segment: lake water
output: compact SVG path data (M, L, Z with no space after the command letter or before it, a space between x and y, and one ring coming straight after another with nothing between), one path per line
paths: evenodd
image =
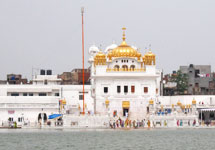
M149 150L186 150L184 149L191 150L215 150L215 129L163 129L141 130L131 130L127 131L113 130L22 130L18 129L10 130L0 129L0 150L81 150L81 149L85 150L89 149L90 150Z

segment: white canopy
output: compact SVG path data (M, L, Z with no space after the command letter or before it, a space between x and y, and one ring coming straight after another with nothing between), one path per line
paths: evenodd
M207 112L215 111L215 108L211 108L209 109L201 109L201 111L209 111Z

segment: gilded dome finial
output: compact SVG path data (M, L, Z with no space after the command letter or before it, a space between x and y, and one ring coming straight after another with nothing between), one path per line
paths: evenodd
M125 32L126 28L124 27L122 28L123 32L123 39L122 37L123 41L125 41L126 37L125 39Z

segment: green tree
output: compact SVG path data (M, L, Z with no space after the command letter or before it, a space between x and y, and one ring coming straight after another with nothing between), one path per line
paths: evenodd
M176 82L177 84L177 90L178 94L182 95L180 94L185 94L185 90L186 92L188 88L188 78L187 74L184 74L179 70L178 69L177 73L172 75L171 78L171 82Z

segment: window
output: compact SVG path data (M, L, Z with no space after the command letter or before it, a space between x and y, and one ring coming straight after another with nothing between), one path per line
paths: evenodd
M120 93L121 91L121 86L117 86L117 93Z
M144 93L148 93L148 87L144 87Z
M158 88L156 88L156 94L158 94Z
M39 96L47 96L47 94L45 93L39 93Z
M19 96L19 93L11 93L11 96Z
M33 93L29 93L29 96L33 96Z
M23 93L23 96L27 96L27 93Z
M44 84L47 85L48 84L47 80L44 80Z
M79 95L79 100L83 100L83 95Z
M149 107L147 107L147 114L149 114Z
M80 92L78 93L82 93L84 92ZM83 93L87 93L89 92L85 92Z
M200 71L201 70L195 70L195 78L199 78L200 76L199 77Z
M135 86L131 86L131 93L135 93Z
M8 121L12 122L13 120L13 118L11 117L9 117Z
M128 86L124 86L124 93L128 93Z
M18 119L18 122L22 122L22 118L20 116Z
M59 96L59 93L55 93L55 96Z
M104 87L104 93L108 93L108 87Z

